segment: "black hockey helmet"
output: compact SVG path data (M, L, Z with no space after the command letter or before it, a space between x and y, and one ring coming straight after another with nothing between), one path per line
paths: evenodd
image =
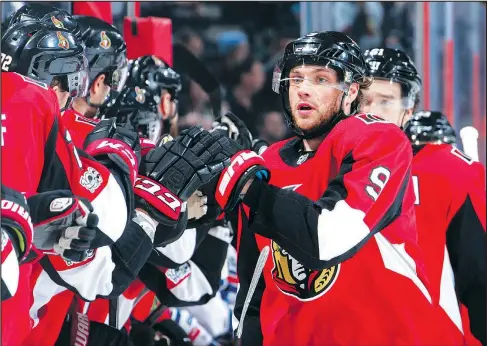
M21 22L32 21L36 21L54 29L61 29L66 30L76 35L80 34L77 21L73 17L73 16L66 11L53 6L34 2L23 6L18 10L7 18L3 24L2 22L2 33L7 32L5 30L10 27Z
M456 135L454 129L448 121L446 116L441 111L426 111L422 110L414 113L410 119L406 124L404 128L404 132L410 140L414 147L426 144L443 144L443 143L455 145L456 143Z
M134 86L151 90L155 95L160 96L165 89L171 96L172 100L177 101L182 87L181 76L166 63L154 55L146 55L133 60L130 65L128 78L127 79L127 85Z
M140 136L150 139L155 142L161 134L161 130L162 120L157 110L158 104L156 100L156 95L150 90L137 87L126 86L113 102L109 106L102 109L102 118L108 118L117 117L117 123L123 124L129 122L137 131Z
M402 92L404 108L407 109L413 108L417 102L422 85L422 81L412 60L406 53L398 49L386 48L376 48L365 51L364 55L370 75L376 79L382 79L390 81L392 83L400 83Z
M88 60L90 72L89 71L90 86L100 74L105 74L105 84L110 86L112 91L105 101L105 103L109 101L111 97L115 97L123 88L127 74L128 62L126 54L126 44L121 33L115 27L104 21L95 17L81 15L73 16L78 23L80 30L82 39L86 47L85 54ZM94 107L100 107L101 105L91 104L89 94L86 99L87 103Z
M353 83L358 83L361 88L366 88L371 84L372 80L368 75L366 65L361 51L358 45L350 37L340 32L328 31L326 32L314 32L309 34L289 43L285 49L284 55L277 64L274 70L272 85L273 90L280 95L285 111L285 115L287 123L296 134L302 138L313 138L319 136L328 131L328 127L317 129L307 133L296 127L292 118L291 107L289 101L289 74L292 68L304 64L325 66L331 68L336 71L344 88L344 93L342 99L348 92L349 86ZM356 112L360 101L356 100L352 105L352 113ZM334 117L337 121L345 116L342 111Z
M52 86L57 82L63 91L69 91L70 97L81 97L87 94L88 86L88 70L87 61L84 55L84 46L81 41L68 31L61 29L51 29L38 22L25 21L17 23L10 27L1 40L2 64L2 71L16 72ZM70 99L67 105L63 109L69 105Z

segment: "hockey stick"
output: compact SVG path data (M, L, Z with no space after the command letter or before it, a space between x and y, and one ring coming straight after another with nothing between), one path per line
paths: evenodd
M202 61L195 56L181 43L174 43L173 48L173 53L174 69L180 73L186 74L193 80L200 85L203 90L209 95L212 108L215 119L218 120L221 115L221 97L220 84L208 69Z
M237 330L238 345L240 345L241 338L243 331L244 320L253 295L254 295L255 290L262 273L270 251L270 247L266 245L260 253L253 275L251 281L244 303L239 323Z
M475 161L478 162L479 160L478 145L478 141L479 133L474 127L470 126L466 126L460 130L460 135L462 142L464 152L469 156Z

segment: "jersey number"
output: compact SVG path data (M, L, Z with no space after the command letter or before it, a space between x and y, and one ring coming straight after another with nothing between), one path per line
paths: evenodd
M414 188L415 200L415 205L419 205L420 204L419 187L419 181L417 176L412 176L413 188Z
M385 167L380 166L373 169L370 175L369 179L371 184L366 186L365 190L368 195L375 201L376 201L387 183L390 177L391 172Z
M1 53L1 67L2 71L9 71L10 65L12 61L12 57L11 56L4 53Z
M4 133L8 132L7 131L5 124L2 123L1 130L1 145L3 148L4 144ZM2 122L7 119L5 114L1 114L1 120Z

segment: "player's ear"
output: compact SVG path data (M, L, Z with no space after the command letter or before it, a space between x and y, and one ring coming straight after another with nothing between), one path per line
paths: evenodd
M95 79L95 80L92 84L92 91L95 93L103 86L105 78L105 74L104 73L100 73Z
M174 112L173 107L171 100L171 95L167 92L163 92L162 97L161 95L160 110L163 119L165 119L169 118L172 114Z
M345 96L344 103L344 110L345 114L349 114L350 112L352 102L356 100L358 96L359 92L359 84L357 83L352 83L349 87L347 95Z

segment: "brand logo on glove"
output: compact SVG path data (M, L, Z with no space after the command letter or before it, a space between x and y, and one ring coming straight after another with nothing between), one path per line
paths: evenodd
M73 199L71 198L57 198L52 201L50 205L50 211L53 212L61 212L69 208L73 203Z
M15 216L16 215L11 215L9 216L9 212L16 214L17 214L28 223L29 226L32 230L33 226L31 220L31 218L29 212L23 208L23 207L16 203L8 200L1 200L2 217L9 217L13 219L18 220Z
M137 166L137 164L136 160L131 151L124 147L124 145L120 143L114 143L108 140L104 140L95 148L97 149L101 149L107 147L122 153L126 156L130 163L132 167L130 168L133 168ZM134 175L131 180L135 182L137 172L134 168L133 173Z
M134 190L135 194L139 196L165 215L175 220L179 219L179 214L181 210L182 204L181 200L165 187L147 178L142 177L138 177L135 183ZM163 205L160 205L162 201Z
M255 157L261 157L253 151L244 151L237 156L233 159L230 165L226 170L224 174L218 187L220 195L224 195L228 186L228 185L232 178L235 173L235 170L240 166L244 164L244 162L249 160Z
M285 250L281 248L278 244L272 241L272 252L274 264L271 274L276 285L281 292L287 295L292 296L301 301L308 301L316 299L320 297L328 291L333 285L338 275L340 268L340 264L320 271L316 271L305 268Z

